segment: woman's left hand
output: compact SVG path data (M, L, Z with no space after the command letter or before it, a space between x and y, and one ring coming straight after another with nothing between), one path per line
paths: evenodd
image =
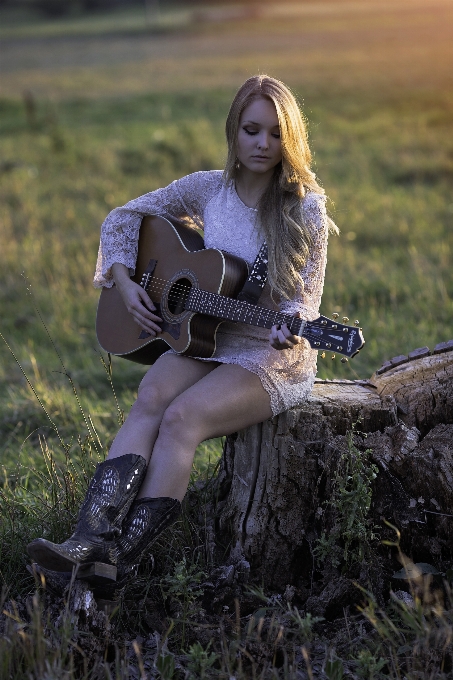
M282 325L276 325L272 326L269 336L269 341L272 347L278 350L291 349L301 342L301 337L292 334L288 328L286 323ZM300 312L294 315L300 318Z

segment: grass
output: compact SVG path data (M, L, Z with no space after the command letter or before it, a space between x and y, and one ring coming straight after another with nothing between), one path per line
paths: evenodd
M130 35L179 29L191 25L193 8L181 6L177 3L172 3L153 12L151 7L147 12L146 3L133 2L128 5L112 7L110 11L94 10L87 12L73 3L72 11L60 17L49 17L44 13L23 4L16 3L0 8L1 27L0 34L1 38L66 38L70 36L111 36L117 34L126 33Z
M6 57L0 113L0 171L1 333L16 357L0 342L0 463L3 469L0 496L0 564L9 624L3 620L0 677L132 678L142 662L150 677L177 677L179 665L196 677L304 677L310 667L314 677L396 677L403 666L408 678L422 677L423 663L443 678L451 622L437 603L417 590L417 608L380 610L370 594L363 615L352 615L348 622L352 643L339 640L335 651L328 645L334 637L326 624L310 621L282 599L251 593L238 614L232 609L204 619L201 572L212 567L196 517L204 495L196 482L210 477L220 453L221 441L207 442L198 449L193 476L194 490L183 522L156 547L157 575L150 578L145 569L116 621L113 632L100 634L100 649L93 650L91 632L76 631L66 613L57 625L44 619L49 611L48 595L30 597L35 582L25 569L24 544L43 532L57 540L67 535L95 462L103 457L123 415L131 406L144 368L114 358L112 368L116 400L95 339L94 320L98 293L91 287L100 223L111 208L187 173L222 166L224 157L223 122L235 87L250 73L267 69L291 83L303 101L318 173L330 198L329 210L343 233L331 239L322 313L337 311L360 320L367 342L362 354L347 365L319 361L320 377L369 377L385 358L453 338L452 270L453 99L450 68L450 5L439 1L428 15L420 3L395 2L387 13L370 1L355 13L341 3L300 4L301 14L267 14L241 22L208 22L157 35L130 35L121 15L36 25L23 19L2 29ZM61 66L57 33L85 46ZM149 641L156 615L150 587L167 619L154 648ZM142 651L129 643L137 634L143 638ZM88 66L79 63L86 48L93 60ZM408 663L414 648L421 667ZM37 51L27 39L31 36L41 41ZM172 615L176 625L165 642ZM404 636L392 639L392 625Z

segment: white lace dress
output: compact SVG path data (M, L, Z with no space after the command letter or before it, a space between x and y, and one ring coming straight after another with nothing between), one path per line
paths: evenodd
M125 264L133 276L136 260L139 229L143 216L155 214L170 218L190 217L204 232L205 247L220 249L244 259L251 265L255 260L263 240L260 236L256 210L248 207L241 201L233 186L224 185L221 171L210 171L191 174L163 188L144 195L111 212L103 223L94 286L113 286L111 267L115 262ZM223 322L217 333L217 345L213 360L223 363L237 364L258 375L270 398L272 411L275 415L302 402L311 392L316 372L316 353L305 340L292 349L282 350L273 349L268 342L269 331L262 328L228 322ZM304 319L312 320L317 317L323 288L326 260L328 225L325 207L325 197L315 193L308 193L302 201L304 222L312 231L313 243L310 256L303 270L304 291L295 298L276 306L270 297L270 287L266 285L259 301L260 305L292 314L299 311Z

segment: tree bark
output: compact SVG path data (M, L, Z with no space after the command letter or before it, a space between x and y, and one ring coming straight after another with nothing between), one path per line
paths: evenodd
M372 486L370 525L388 532L384 518L402 530L402 547L416 561L435 561L441 568L451 564L453 523L453 342L436 347L437 352L429 355L426 348L388 362L367 381L317 381L311 396L305 403L272 419L227 437L219 475L216 533L222 538L228 564L243 570L249 565L252 579L268 588L283 589L288 585L306 589L315 571L314 547L322 533L332 531L332 513L328 509L339 461L352 440L356 451L370 450L369 459L379 470ZM376 551L383 550L378 540Z

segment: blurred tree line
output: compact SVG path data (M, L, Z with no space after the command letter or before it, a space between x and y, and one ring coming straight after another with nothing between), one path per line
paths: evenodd
M0 0L0 7L13 7L29 9L40 13L49 17L55 17L74 14L78 14L93 11L107 11L114 8L138 6L142 6L148 9L158 10L170 5L177 6L194 6L202 4L208 4L212 5L219 4L219 0ZM234 0L235 3L252 4L257 0ZM222 4L228 4L228 0L222 0Z

